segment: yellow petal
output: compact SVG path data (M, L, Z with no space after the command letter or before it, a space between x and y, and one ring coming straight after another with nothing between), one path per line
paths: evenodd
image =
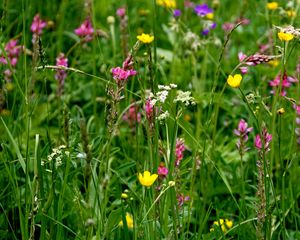
M294 37L294 35L290 33L285 33L281 31L278 33L278 38L282 41L289 41L293 39Z
M242 78L241 74L235 74L234 76L230 75L229 76L227 79L227 81L228 85L234 88L238 88L240 85Z

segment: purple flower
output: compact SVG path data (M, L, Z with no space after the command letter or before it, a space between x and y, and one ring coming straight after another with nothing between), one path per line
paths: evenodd
M269 146L272 139L272 135L268 133L266 128L263 128L262 133L257 135L256 134L255 141L255 147L259 150L261 151L262 149L262 145L264 145L264 149L265 151L269 151L270 150Z
M126 9L123 7L122 7L118 9L117 10L116 14L120 17L124 17L126 14Z
M201 31L202 35L206 35L204 36L208 35L208 34L210 30L208 29L204 29L203 31L202 29L202 33Z
M137 74L137 72L133 69L128 70L124 70L124 69L120 67L115 67L117 68L112 68L111 73L112 71L113 77L117 82L118 83L124 81L125 81L131 76L133 76Z
M67 76L67 74L65 70L59 69L56 71L55 78L58 82L58 95L61 96L63 92L64 85L65 79ZM68 60L63 53L60 53L58 57L56 59L56 66L59 66L68 67Z
M209 8L207 4L203 4L201 5L197 5L194 9L195 13L199 16L203 17L210 13L211 13L214 11L210 8Z
M248 128L248 123L243 119L241 119L238 125L238 128L236 129L234 129L234 134L239 137L239 138L236 144L237 147L241 156L249 149L245 146L248 139L248 133L252 131L253 129L252 127Z
M174 9L173 11L173 15L176 19L177 18L181 16L181 10L177 9Z

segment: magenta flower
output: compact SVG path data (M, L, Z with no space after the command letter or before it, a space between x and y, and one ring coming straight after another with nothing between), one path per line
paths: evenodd
M190 200L190 197L189 196L185 196L182 194L178 194L177 197L178 205L179 207L183 206L183 205L185 202Z
M182 139L178 139L177 138L176 143L175 156L176 154L175 166L177 166L178 167L180 163L180 162L183 158L184 154L183 156L183 153L186 148L184 144L184 140Z
M131 127L135 127L136 123L139 123L141 120L141 114L142 113L138 112L138 107L136 105L132 105L124 115L123 118L123 120L127 122Z
M297 137L297 142L300 146L300 105L294 105L294 106L296 113L297 117L296 115L296 121L295 119L296 124L295 133Z
M86 42L91 41L93 38L94 29L93 29L91 21L87 18L80 26L80 27L74 30L75 34L81 37L83 37Z
M145 104L145 108L146 116L147 120L149 120L153 118L153 113L154 107L152 103L151 104L151 100L152 99L148 98Z
M41 19L39 14L36 14L34 17L33 21L31 25L31 32L32 32L37 35L40 36L42 33L43 27L44 29L47 25L47 23Z
M65 79L67 76L67 75L66 71L62 69L59 69L56 71L55 78L58 82L58 95L61 96L63 92ZM63 53L60 53L58 57L56 59L56 66L59 66L68 67L68 60Z
M287 92L286 91L285 89L289 88L292 84L298 82L298 80L296 78L289 76L288 77L286 73L284 73L282 81L282 85L281 94L283 96L285 96ZM273 89L271 92L273 95L276 91L275 88L279 86L280 86L281 76L281 74L278 74L273 81L269 81L269 85L274 88Z
M126 9L123 7L122 7L118 9L117 10L116 14L120 17L122 18L123 17L126 15Z
M164 163L160 163L159 167L158 168L158 175L163 178L167 176L168 172L168 170L164 165Z
M256 135L255 140L255 147L259 150L261 151L263 146L264 146L264 149L266 152L270 150L269 146L272 139L272 135L268 133L266 128L263 128L261 134Z
M18 40L14 40L12 39L6 44L5 49L4 47L8 59L11 65L14 66L17 64L18 59L20 52L22 48L22 46L18 45L17 46ZM7 63L8 65L7 60L3 54L0 58L0 63L4 64L6 65Z
M207 4L203 4L201 5L197 5L194 9L195 13L199 16L203 17L210 13L211 13L214 11L210 8L209 8Z
M238 128L236 129L234 129L234 134L239 137L239 138L236 144L237 147L241 156L247 151L250 149L248 147L247 149L245 144L246 144L248 140L248 133L252 131L253 129L252 127L248 128L248 123L243 119L241 119L238 125Z
M124 70L124 69L120 67L115 67L117 68L112 68L111 73L112 71L113 77L117 82L118 83L125 81L127 81L127 80L130 76L134 76L138 73L133 69L128 70Z

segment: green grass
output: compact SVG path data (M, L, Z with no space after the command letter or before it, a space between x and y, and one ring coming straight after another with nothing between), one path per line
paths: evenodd
M3 0L0 4L0 56L2 61L11 59L5 48L10 39L17 39L22 48L17 63L0 64L0 188L0 239L214 239L299 239L300 214L299 210L300 188L298 183L300 154L297 133L295 104L300 104L300 82L292 83L285 96L281 95L283 76L273 95L269 82L282 72L299 80L299 35L289 42L279 41L277 28L291 25L299 29L299 1L278 1L279 9L267 10L267 1L206 1L214 11L214 21L218 25L205 36L201 34L205 24L211 24L206 17L198 17L192 9L184 7L183 1L176 1L183 14L175 21L172 10L156 4L156 0L140 1L91 0L53 1ZM228 75L240 73L238 53L243 51L248 57L259 52L262 45L269 45L264 55L277 57L278 66L265 63L248 67L248 73L244 75L239 88L231 88L226 81ZM137 73L124 84L118 84L112 75L111 69L121 65L127 56L124 46L124 40L133 59L133 66ZM241 156L236 146L238 138L233 132L238 126L240 119L245 119L252 130L246 145L250 149ZM170 90L164 103L157 101L150 121L145 111L150 89L158 100L161 85L177 84L176 88ZM159 176L151 187L142 186L137 177L146 170L157 174L162 162L168 170L166 178ZM95 30L92 41L85 42L73 32L89 16ZM35 45L32 41L31 22L37 13L48 23ZM255 138L265 127L272 136L269 150L257 150L254 145ZM180 101L176 101L178 90L191 92L195 104L186 105ZM60 70L67 72L62 95L58 94L59 85L54 75ZM137 43L137 35L144 32L155 36L151 44ZM68 59L68 68L56 67L56 58L62 51ZM183 139L185 147L179 166L175 164L178 159L178 139ZM115 11L122 6L126 7L127 20L122 23ZM232 23L234 28L226 33L222 28L223 23ZM250 19L250 24L238 24L241 18ZM4 72L7 68L12 71L9 82ZM161 114L167 112L169 117L160 121ZM295 12L295 17L288 17L288 9ZM284 114L278 114L279 108L284 108ZM226 227L223 220L233 224ZM263 220L258 219L264 211ZM200 5L204 1L194 1Z

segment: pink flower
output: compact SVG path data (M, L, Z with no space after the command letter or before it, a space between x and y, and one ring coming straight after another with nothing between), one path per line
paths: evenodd
M264 143L264 149L265 151L269 151L270 150L269 146L272 139L272 135L268 133L266 128L263 128L262 132L263 133L256 135L255 140L255 146L258 150L262 150L262 147Z
M42 33L42 29L46 27L47 25L47 23L41 19L39 14L36 14L34 17L33 21L31 25L31 28L30 28L33 33L37 35L41 35Z
M286 73L284 73L282 81L282 90L281 95L284 96L286 95L286 93L285 89L288 88L294 83L298 82L298 80L296 78L289 76L288 77ZM281 74L278 74L273 81L269 81L269 85L272 87L276 87L280 86L281 76ZM270 92L273 94L275 93L275 90L274 90Z
M190 200L190 197L189 196L185 196L182 194L178 194L177 196L178 206L181 207L184 203L185 202Z
M164 163L160 163L159 167L158 168L158 175L164 178L165 177L166 177L168 173L168 169L164 166Z
M177 138L176 143L175 156L176 154L175 166L179 166L180 162L183 158L184 154L183 156L183 153L185 149L184 140L182 139L178 139Z
M152 103L151 104L151 100L152 99L148 98L145 104L145 107L146 117L148 120L152 119L153 115L153 111L154 107Z
M58 95L61 96L63 92L65 79L67 76L67 75L66 71L62 69L59 69L56 71L55 78L58 82ZM59 66L68 67L68 60L63 53L60 53L58 57L56 59L56 66Z
M129 125L133 127L138 123L141 121L141 114L142 113L138 112L138 107L136 105L132 105L132 107L131 105L128 111L127 111L123 117L123 120L127 122L128 122Z
M128 70L124 70L124 69L120 67L115 67L117 68L112 68L111 73L112 71L113 77L117 82L117 83L121 81L122 83L122 81L126 81L130 76L134 76L138 73L133 69Z
M123 7L122 7L118 9L117 10L116 14L120 17L124 17L126 14L126 9Z
M81 37L84 37L86 42L91 41L93 38L94 29L93 29L91 21L88 19L86 19L80 26L80 27L74 30L75 34Z

